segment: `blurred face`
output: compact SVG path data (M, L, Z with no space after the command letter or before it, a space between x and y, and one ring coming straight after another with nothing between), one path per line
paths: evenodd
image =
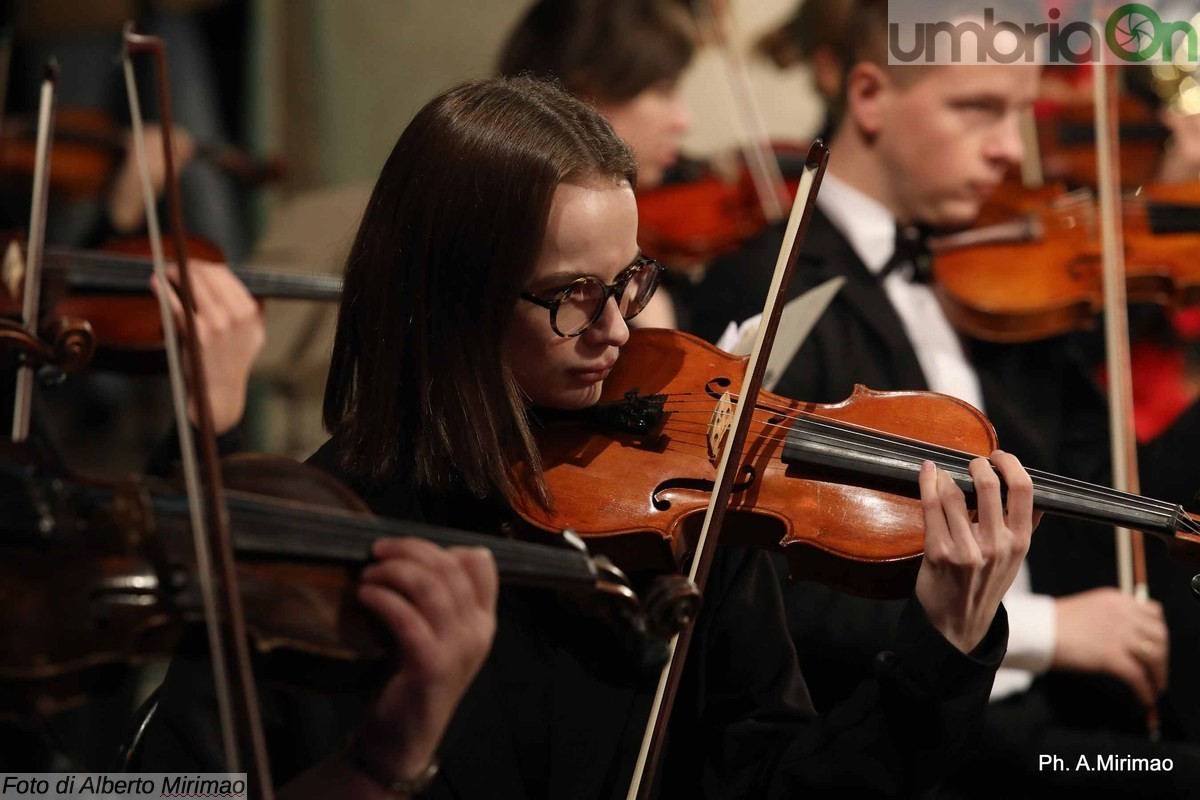
M680 137L690 128L690 115L676 81L664 81L647 88L631 99L620 103L597 103L596 108L610 123L619 137L631 147L637 160L639 171L639 187L650 188L661 184L665 170L675 162L678 156Z
M580 409L595 403L629 333L613 298L609 298L599 319L578 336L568 338L557 335L552 328L548 309L518 298L512 323L506 337L506 353L520 386L535 406L559 409ZM583 186L563 183L556 190L539 259L525 290L539 296L585 275L596 276L608 285L638 257L636 201L628 184L604 181Z
M871 64L859 64L849 78L850 115L870 142L878 160L880 198L902 222L921 222L935 226L969 225L1010 166L1021 161L1023 150L1020 132L1021 115L1030 107L1037 93L1040 70L1037 66L963 65L924 67L907 80L896 76L901 67L888 71Z

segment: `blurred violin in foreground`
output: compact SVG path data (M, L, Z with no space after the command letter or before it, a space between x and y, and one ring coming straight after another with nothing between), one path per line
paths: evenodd
M186 497L170 482L133 477L116 483L75 479L28 448L5 444L0 452L0 715L18 719L43 718L104 692L127 667L171 655L186 624L203 618ZM666 639L696 611L696 597L675 575L654 585L656 601L643 606L622 573L604 558L592 558L578 539L556 535L552 544L524 542L410 522L375 518L349 489L320 470L282 458L244 454L223 463L239 584L249 635L260 655L265 676L294 685L344 687L382 675L392 638L355 598L359 571L370 561L372 542L387 536L416 536L444 546L483 546L494 554L502 581L509 585L547 587L559 590L577 609L604 622L616 642L642 657L657 657Z

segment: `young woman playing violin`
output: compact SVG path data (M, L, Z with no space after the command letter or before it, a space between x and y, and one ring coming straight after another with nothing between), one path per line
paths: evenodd
M630 151L595 112L554 87L524 78L462 85L432 100L404 131L382 171L350 254L324 413L333 438L312 459L354 486L379 514L492 532L511 519L508 501L518 490L539 497L538 455L530 442L538 408L572 411L593 405L629 334L627 325L657 289L660 270L637 246L636 168ZM1005 508L990 464L978 458L971 469L982 490L976 524L951 479L927 465L921 477L927 553L895 641L856 695L820 718L813 711L782 623L777 584L763 554L729 549L718 555L707 590L661 776L660 796L774 797L850 786L875 795L909 795L937 780L978 721L1007 635L999 604L1027 547L1033 523L1029 477L1014 457L998 451L991 457L1009 487ZM500 591L495 645L441 736L432 797L623 797L656 677L605 650L604 639L544 592ZM383 784L424 767L408 743L415 730L438 733L426 718L448 716L445 706L422 700L413 683L458 688L470 677L470 647L451 651L429 664L408 648L448 644L457 629L487 630L488 569L472 555L437 552L418 543L380 542L362 599L392 620L400 665L383 694L368 685L351 694L316 696L262 687L264 714L275 776L291 796L339 795L386 796ZM145 769L218 769L205 661L179 657L169 671L141 765ZM528 486L515 483L516 462L534 466ZM400 634L407 618L427 636ZM596 502L620 488L600 486ZM418 702L397 702L406 689Z

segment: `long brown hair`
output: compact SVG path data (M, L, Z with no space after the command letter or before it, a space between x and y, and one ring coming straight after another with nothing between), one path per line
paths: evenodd
M343 467L358 478L377 483L406 477L422 487L438 490L462 486L477 495L513 496L511 466L517 458L531 465L535 492L545 500L539 460L526 419L525 400L504 357L503 342L517 298L535 267L555 191L559 183L601 180L636 182L636 165L630 152L599 114L553 85L527 78L485 80L455 87L426 104L402 134L382 170L348 259L332 360L324 401L324 423L335 437Z

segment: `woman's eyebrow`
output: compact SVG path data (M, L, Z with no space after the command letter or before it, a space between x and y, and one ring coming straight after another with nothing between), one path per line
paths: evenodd
M579 270L569 270L556 271L540 278L536 281L536 285L549 286L565 285L581 277L594 277L596 273ZM645 257L640 248L631 260L623 266L622 270L626 269Z
M569 283L581 277L589 276L590 273L578 270L561 270L542 277L537 280L537 284L542 285L560 285Z

